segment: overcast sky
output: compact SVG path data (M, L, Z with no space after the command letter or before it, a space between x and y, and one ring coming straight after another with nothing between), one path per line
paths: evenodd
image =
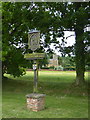
M75 33L73 32L66 31L65 33L65 37L67 37L68 37L67 39L66 42L67 40L67 45L65 46L72 46L75 42ZM69 37L67 36L69 36L72 35L74 36Z
M68 43L64 45L67 47L67 46L71 46L75 44L75 33L74 32L65 31L65 36L64 37L68 39L65 39L66 42ZM61 53L60 52L59 53L57 49L55 49L55 47L53 45L51 45L52 50L53 49L57 55L61 55ZM68 37L68 36L71 36L71 37ZM60 38L57 39L59 40ZM71 35L73 35L72 37ZM68 38L67 37L68 37Z

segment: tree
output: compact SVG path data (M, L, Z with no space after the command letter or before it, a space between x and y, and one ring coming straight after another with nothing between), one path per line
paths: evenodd
M76 61L75 59L76 63L76 84L79 85L85 82L84 76L85 68L85 51L86 53L85 49L87 44L89 44L89 39L87 39L87 36L89 36L89 33L86 31L85 33L84 29L88 26L89 22L89 7L90 7L88 3L82 3L78 2L80 3L73 3L67 6L69 7L67 7L68 9L66 13L67 14L63 16L66 17L62 19L64 20L63 22L67 21L66 26L66 28L70 29L74 31L75 31L76 40L75 47L75 55Z
M27 44L26 46L27 40L27 32L31 29L36 28L41 31L41 39L42 37L44 38L44 42L41 42L41 46L42 46L40 51L42 51L44 52L43 48L47 48L47 52L51 52L52 54L52 48L51 50L50 45L53 43L55 45L56 49L59 48L59 49L62 53L64 52L68 53L72 50L75 51L76 67L76 84L81 84L85 82L84 78L86 53L87 51L87 46L89 45L89 41L90 37L89 36L89 32L85 31L84 29L88 26L89 22L89 7L90 7L89 3L72 3L74 2L62 3L61 2L55 3L57 2L52 3L40 2L42 3L36 2L38 3L3 3L3 17L2 21L3 29L3 46L6 46L4 50L3 48L5 60L3 61L7 61L7 57L6 57L10 47L13 46L13 47L19 45L20 50L22 55L26 52L32 52L28 50L27 49ZM76 42L75 46L69 47L67 48L61 45L57 39L57 37L61 38L62 44L64 44L65 43L64 38L64 31L74 31L75 33L76 38ZM20 47L21 43L23 45ZM17 16L17 12L19 13ZM39 50L36 51L39 52Z
M43 68L44 65L44 68L47 67L48 63L48 59L49 59L47 55L45 53L45 55L44 59L39 60L39 68Z
M59 65L61 65L64 69L65 70L75 70L75 57L70 57L68 56L64 57L60 57L60 55L58 59Z
M28 31L35 28L35 27L38 28L38 26L36 24L38 17L39 16L38 13L36 14L37 9L37 8L32 9L34 8L32 7L36 6L32 3L19 3L3 2L2 5L2 74L4 77L4 73L8 73L14 76L15 77L17 76L18 78L21 74L22 76L25 72L25 71L24 67L28 67L30 66L30 62L25 60L24 58L24 54L30 52L30 53L33 51L29 50L28 49L27 43L28 41ZM40 50L37 50L37 52L44 52L43 48L42 46ZM41 15L40 13L41 17L44 16L42 12ZM35 16L35 14L36 15L36 19ZM45 29L42 30L45 31Z
M84 30L89 26L89 18L90 14L89 10L90 6L89 3L85 3L77 2L79 3L75 2L76 3L71 2L73 3L59 3L50 4L48 8L53 10L49 12L51 12L55 14L55 15L58 19L58 23L60 23L62 29L58 28L60 27L58 26L55 27L57 31L57 36L58 35L60 30L63 31L74 31L75 33L75 37L76 41L75 45L74 49L75 47L75 55L76 71L76 84L79 85L84 83L85 81L84 77L85 67L86 52L87 46L88 46L90 42L89 43L90 36L90 32ZM64 50L65 52L66 47L65 47L61 50Z
M56 48L59 48L61 52L71 53L70 52L70 50L74 50L75 55L76 71L76 84L79 85L84 83L85 81L84 77L85 69L85 62L87 50L87 48L90 43L89 38L90 40L90 31L85 31L85 30L89 25L89 18L90 14L89 10L90 6L88 2L83 3L83 2L60 3L59 2L57 3L51 3L43 4L42 6L46 6L47 11L46 13L44 12L46 17L47 17L46 14L47 12L48 18L48 20L45 19L45 23L50 24L49 26L49 28L47 24L47 28L48 28L50 32L49 37L51 34L52 38L53 39L48 38L48 39L49 40L45 39L45 42L49 44L51 43L55 43L56 44ZM76 41L75 42L75 46L69 47L68 48L64 47L62 48L60 42L55 38L60 37L62 38L62 43L64 43L64 31L74 31L75 33L75 37ZM42 4L38 3L39 6L41 6L41 5ZM47 34L46 37L47 39ZM44 8L45 10L45 7Z
M6 2L4 3L2 3L2 76L4 76L4 73L8 73L14 76L15 78L16 76L19 77L21 75L25 74L25 70L24 68L26 65L27 67L29 63L24 59L24 45L22 41L24 40L22 39L26 39L26 34L24 30L26 29L27 30L24 25L22 25L23 18L22 13L20 10L22 6L20 5L22 4L17 4L15 5L14 3ZM22 33L23 35L25 37L22 37ZM18 11L19 9L19 13Z

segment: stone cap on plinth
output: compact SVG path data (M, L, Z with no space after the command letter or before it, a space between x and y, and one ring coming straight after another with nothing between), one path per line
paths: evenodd
M25 96L28 98L39 98L47 96L44 94L36 93L32 93Z

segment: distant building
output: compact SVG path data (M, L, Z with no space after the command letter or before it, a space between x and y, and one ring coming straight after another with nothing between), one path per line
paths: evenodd
M58 65L58 55L54 54L52 59L49 59L49 62L48 67L53 67L51 66L57 67Z

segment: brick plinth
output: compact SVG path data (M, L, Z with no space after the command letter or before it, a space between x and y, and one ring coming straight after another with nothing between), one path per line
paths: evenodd
M27 99L27 108L33 111L39 111L44 109L45 103L45 94L31 93L33 94L30 94L26 95Z

